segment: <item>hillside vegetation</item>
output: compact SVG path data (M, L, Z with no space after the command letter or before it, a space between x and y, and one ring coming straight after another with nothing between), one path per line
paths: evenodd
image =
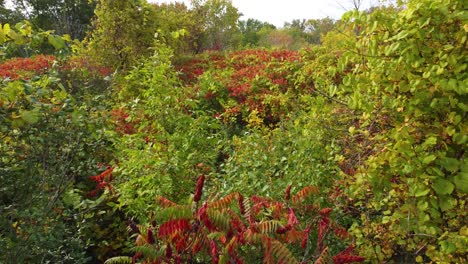
M30 19L14 24L3 23L0 28L0 263L409 263L467 263L468 238L467 211L468 176L467 150L468 73L468 5L460 0L408 0L396 6L383 6L364 11L349 11L339 20L295 20L279 30L270 24L254 20L239 21L240 13L228 0L193 1L191 9L182 4L150 4L143 0L101 0L73 6L83 15L79 23L57 28L38 29L54 16L26 16L3 8L0 19ZM85 38L72 40L70 36L83 37L82 22L90 25ZM57 6L58 13L70 11L65 3ZM94 10L95 17L89 21L89 9Z

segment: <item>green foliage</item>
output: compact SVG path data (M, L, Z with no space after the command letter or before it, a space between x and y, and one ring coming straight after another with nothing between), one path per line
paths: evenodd
M332 19L328 17L321 19L311 19L307 20L305 29L307 42L313 44L321 44L322 42L322 37L335 28L335 24L336 22Z
M266 22L262 22L258 20L249 18L245 21L239 21L239 28L242 35L242 46L247 47L255 47L259 46L260 40L266 31L275 29L275 26Z
M150 8L146 2L142 0L98 0L95 12L96 17L93 23L93 30L90 34L90 38L85 41L87 45L87 53L89 57L101 64L112 69L127 69L135 65L138 60L143 57L152 54L150 49L154 43L154 35L156 31L148 22L149 16L151 15Z
M310 184L318 186L325 192L335 179L329 175L335 175L339 165L333 158L339 151L339 147L330 136L333 132L325 129L321 130L318 116L312 117L312 112L300 112L297 117L282 123L280 127L273 130L262 130L247 132L240 137L234 137L232 145L233 151L229 158L222 167L225 187L225 192L238 191L251 195L256 194L270 196L277 199L288 185L294 184L300 188Z
M280 48L294 50L299 50L307 47L311 44L321 44L322 42L321 38L326 34L335 28L335 21L328 17L321 19L314 19L304 20L295 19L291 22L285 23L284 27L280 29L276 29L274 26L264 25L260 22L254 20L245 22L240 24L244 37L243 43L255 46L260 46L268 48Z
M60 36L56 35L51 31L39 31L33 30L32 24L28 21L24 21L16 24L13 29L9 24L0 25L0 56L8 58L13 57L28 57L37 54L50 54L55 53L58 55L65 55L67 52L67 43L71 41L69 36Z
M181 56L185 54L191 54L196 52L197 48L197 39L202 30L202 26L194 10L188 9L186 5L181 3L160 4L156 4L150 5L151 11L153 12L148 21L149 26L153 27L158 36L159 40L171 48L174 52L175 56Z
M461 121L466 117L467 75L464 59L468 55L466 48L466 30L467 16L461 1L436 1L410 0L403 10L377 9L370 13L351 12L344 15L343 19L355 28L355 41L349 41L346 45L347 49L337 66L347 72L339 93L356 114L357 121L349 128L349 132L360 137L360 145L370 146L364 151L361 147L360 156L366 159L359 163L357 174L349 179L347 193L357 207L362 207L359 220L353 225L352 231L358 238L358 244L368 257L380 261L387 259L402 261L430 261L452 263L466 261L466 239L464 222L459 220L465 217L466 189L463 185L466 173L466 122Z
M67 34L74 38L83 39L91 23L91 19L94 15L95 1L83 0L17 0L12 0L13 7L16 11L21 13L26 16L25 19L29 20L37 28L48 30L52 30L58 34L63 35Z
M263 34L263 35L259 42L261 46L268 48L286 49L293 50L297 50L306 46L305 40L300 36L293 30L285 29L278 29L274 30L269 30L267 34Z
M0 137L2 141L0 148L1 157L0 161L2 189L0 197L2 217L0 221L2 253L2 261L9 263L32 263L48 261L59 263L85 263L87 258L83 249L87 247L83 238L76 217L77 211L63 203L62 197L74 184L84 181L88 175L92 175L96 163L105 156L96 153L107 153L104 149L107 145L104 139L102 115L93 107L76 101L67 91L53 72L48 75L37 76L29 80L2 81L0 93Z
M5 0L1 0L0 3L0 24L4 24L8 23L15 24L25 19L24 14L21 13L20 10L16 9L11 9L6 5Z
M121 256L119 257L115 257L108 259L103 263L105 264L131 264L132 262L132 258L130 257Z
M191 2L202 29L201 34L197 36L198 44L198 51L211 50L220 50L233 49L237 47L241 40L241 37L238 25L238 20L241 15L236 7L233 6L231 0L192 0Z
M189 191L185 186L190 186L203 166L209 172L216 162L219 150L219 144L224 136L219 131L220 125L218 120L190 111L197 102L190 97L190 91L181 87L170 61L171 51L162 45L155 55L133 70L122 80L120 94L122 101L122 108L128 115L125 120L132 123L133 129L116 138L116 155L119 163L116 169L118 175L118 185L120 206L124 206L129 214L143 220L147 217L147 211L155 208L154 199L157 195L164 195L177 201L187 196ZM203 160L206 165L198 166Z
M242 259L249 263L329 262L346 263L363 259L350 254L352 247L338 253L344 246L340 239L348 235L344 226L354 235L357 248L370 262L422 262L465 263L467 251L466 200L468 181L466 107L467 97L467 7L460 1L411 0L399 7L375 8L366 12L348 12L338 24L331 20L294 20L281 30L254 20L238 23L239 11L227 0L193 1L193 10L182 4L152 5L145 1L101 0L97 2L95 27L86 43L75 42L74 50L87 51L67 59L58 56L12 57L46 53L68 56L69 37L34 30L30 22L21 22L13 28L7 24L0 26L0 40L3 62L0 68L0 215L0 263L83 263L108 259L108 264L134 261L128 257L111 258L128 246L128 236L124 234L125 218L136 235L135 257L144 263L153 261L205 263L211 261L225 263ZM243 45L278 47L293 49L321 43L299 51L257 49L223 53L210 51L189 59L183 56L208 49L235 49L243 40ZM205 191L206 203L200 203L205 176L209 180ZM34 1L37 10L56 2ZM337 222L331 222L329 215L331 201ZM200 174L194 195L191 187ZM81 1L62 1L67 5ZM61 12L59 6L49 12Z

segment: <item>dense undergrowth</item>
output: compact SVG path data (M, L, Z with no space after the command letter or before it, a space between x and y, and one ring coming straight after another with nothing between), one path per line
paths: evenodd
M25 23L14 29L2 28L4 51L19 49L34 53L40 45L55 55L36 54L27 58L5 58L0 65L0 139L0 214L0 263L165 263L346 263L367 261L373 263L465 263L468 237L466 201L468 169L465 155L468 136L466 122L468 82L467 73L467 46L468 16L463 1L435 1L417 0L407 2L406 7L376 9L371 12L349 12L344 15L340 26L322 38L322 45L296 51L258 48L229 51L210 51L190 56L179 56L163 41L154 41L152 56L143 58L127 69L109 69L96 61L80 46L49 32L34 33Z

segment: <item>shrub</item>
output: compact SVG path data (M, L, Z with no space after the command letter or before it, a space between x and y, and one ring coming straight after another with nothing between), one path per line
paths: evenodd
M340 240L348 237L347 231L331 219L331 208L321 208L310 203L311 199L318 191L316 187L308 186L294 195L290 194L291 186L287 188L284 199L281 201L259 196L245 197L239 193L232 193L222 198L215 198L204 201L201 199L205 176L201 175L197 182L195 193L188 205L177 204L161 196L155 198L161 209L151 214L151 224L147 226L135 226L131 227L138 233L136 240L136 253L132 259L119 257L105 262L110 263L120 261L150 263L163 263L167 262L182 263L226 263L230 262L241 263L313 263L324 263L331 260L335 263L344 263L361 262L365 259L352 254L353 246L349 247L333 256L327 245L336 239Z

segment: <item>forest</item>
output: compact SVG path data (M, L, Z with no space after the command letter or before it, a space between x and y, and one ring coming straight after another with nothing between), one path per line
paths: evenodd
M461 0L400 0L360 9L360 0L338 20L327 17L318 19L294 19L281 27L251 18L245 19L231 0L192 0L190 6L183 3L152 3L145 0L1 0L0 5L0 263L140 263L144 264L173 263L266 263L468 263L468 164L466 154L468 139L468 2Z

